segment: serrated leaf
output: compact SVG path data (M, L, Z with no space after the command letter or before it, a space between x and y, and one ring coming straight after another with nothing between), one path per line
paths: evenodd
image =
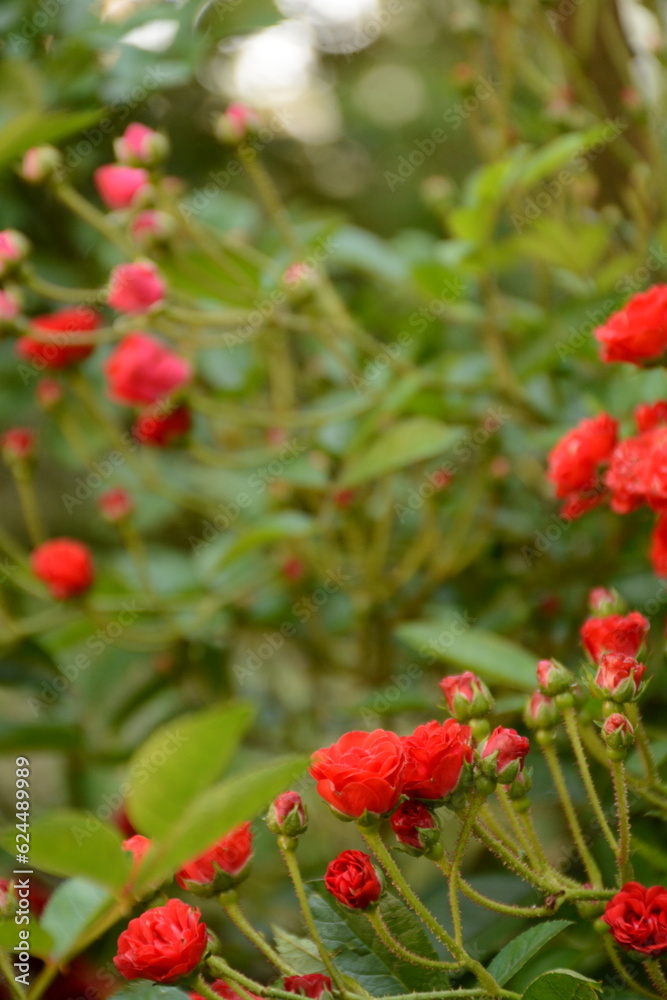
M130 786L127 796L127 810L132 824L146 836L159 838L164 836L178 822L190 803L219 777L231 760L241 738L252 721L254 710L247 703L216 705L211 709L182 716L156 730L134 754L129 766Z
M113 898L106 889L86 879L80 878L72 878L59 885L50 897L40 919L41 926L51 937L53 944L50 954L52 958L59 960L67 955L83 932L106 907Z
M540 976L530 984L523 996L523 1000L595 1000L601 988L599 983L571 970L563 970L557 969Z
M553 920L529 928L511 941L497 954L488 967L489 972L501 986L505 984L549 941L567 927L572 925L572 921L562 920Z
M342 488L354 487L412 465L441 455L449 449L460 434L460 430L428 417L416 417L399 421L382 433L380 437L366 446L362 452L352 455L344 468L338 484Z
M295 936L277 926L272 926L276 949L279 953L297 973L303 975L327 971L320 957L315 943L309 938Z
M449 663L458 668L469 669L479 674L485 681L524 691L532 691L535 686L535 673L538 657L512 641L487 630L467 626L465 620L451 613L446 616L428 621L411 622L398 627L396 633L399 638L431 662L436 659Z
M447 987L449 980L445 972L418 967L396 957L378 938L374 930L362 913L342 906L328 893L322 881L314 881L307 886L310 905L320 934L326 947L335 955L336 964L342 971L355 979L374 996L414 991L424 991ZM430 959L437 959L438 956L418 919L401 901L387 894L380 903L380 911L393 934L407 948Z

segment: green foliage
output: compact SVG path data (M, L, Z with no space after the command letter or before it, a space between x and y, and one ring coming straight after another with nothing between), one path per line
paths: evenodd
M510 942L497 954L489 965L488 970L502 987L509 982L516 973L545 945L565 928L571 926L572 922L565 920L555 920L542 923L525 931Z

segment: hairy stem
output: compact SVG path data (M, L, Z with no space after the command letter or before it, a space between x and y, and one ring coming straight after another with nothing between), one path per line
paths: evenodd
M615 838L609 826L592 778L579 732L576 713L573 707L567 707L562 710L565 727L573 749L581 777L585 787L588 797L601 829L612 851L616 852L617 846Z

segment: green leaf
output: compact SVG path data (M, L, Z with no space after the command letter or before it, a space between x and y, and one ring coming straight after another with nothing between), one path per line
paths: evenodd
M307 764L306 758L292 756L281 758L259 769L241 775L206 790L190 803L187 809L180 809L180 820L169 831L158 839L153 849L144 861L137 877L137 893L172 874L186 862L198 856L238 824L253 818L282 791L301 776Z
M572 132L559 136L532 153L520 170L518 178L519 183L525 187L533 186L543 179L566 165L576 157L584 154L598 139L603 138L608 126L604 123L585 132Z
M53 943L50 936L45 929L38 924L35 920L31 920L30 927L30 952L33 956L44 959L48 958L52 951ZM18 933L20 929L12 919L0 920L0 947L13 953L13 949L19 942Z
M177 823L191 802L217 779L230 762L241 738L251 723L254 713L253 707L245 703L216 705L211 709L182 716L154 731L149 738L135 753L129 765L130 785L127 797L127 809L132 824L148 837L162 837Z
M549 941L567 927L572 925L572 921L562 920L554 920L531 927L507 944L495 957L488 967L489 972L501 986L505 984Z
M53 811L31 823L30 860L34 867L50 874L67 877L79 875L115 889L121 888L127 881L131 866L131 858L122 849L122 837L117 829L101 821L90 812L63 809ZM0 832L0 845L13 854L16 832L12 827Z
M411 622L399 627L396 633L401 640L417 651L430 662L437 660L449 663L458 668L469 669L479 674L485 681L525 691L532 691L535 686L535 670L539 658L514 642L492 632L467 626L464 619L451 615L436 620Z
M0 726L0 753L13 752L17 750L53 750L64 753L73 749L81 749L84 744L83 731L76 726L71 724L45 723L19 723L3 722Z
M67 955L83 932L106 907L113 898L106 889L86 879L80 878L73 878L59 885L50 897L41 917L40 923L43 928L52 938L53 946L50 953L52 958L61 959Z
M16 117L0 131L0 164L4 165L18 158L30 147L46 143L53 143L98 121L103 115L104 111L97 109L78 112L46 112L39 110L30 110Z
M316 524L313 518L299 511L290 511L286 510L263 518L261 522L240 533L230 546L220 564L224 566L250 551L261 546L267 545L286 538L304 537L312 533Z
M355 979L374 996L414 991L428 991L447 987L449 980L446 974L437 970L420 968L398 958L380 942L373 928L363 914L341 905L328 892L321 881L309 883L307 888L313 916L324 944L336 957L336 964L342 971ZM408 949L433 960L438 957L417 917L395 897L386 895L380 905L380 910L395 937Z
M277 926L272 926L276 949L289 965L293 967L297 973L303 975L327 971L320 957L315 943L309 938L295 936Z
M344 468L339 483L340 488L353 487L417 463L441 455L450 448L460 433L459 428L453 428L427 417L414 417L397 422L361 452L352 456Z
M598 983L571 970L554 970L540 976L530 984L523 996L523 1000L595 1000L601 987Z
M139 979L124 985L122 989L113 995L114 1000L188 1000L189 994L175 987L159 985L151 981Z

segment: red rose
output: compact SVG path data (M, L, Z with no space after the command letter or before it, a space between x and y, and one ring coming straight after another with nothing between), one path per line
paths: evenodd
M114 141L114 151L117 159L122 163L143 166L152 166L164 159L168 151L168 141L163 135L140 123L131 123L126 129L123 135Z
M230 889L249 875L252 855L252 835L249 821L236 827L202 855L185 865L175 875L178 885L198 895L207 896Z
M15 345L20 356L42 368L61 369L77 363L88 357L94 349L94 344L77 342L89 338L90 334L100 326L100 315L94 310L85 306L62 309L50 314L39 315L31 318L29 325L33 330L48 337L48 340L37 340L29 336L20 337Z
M466 722L470 719L483 717L493 708L493 698L487 686L472 671L467 671L462 674L445 677L439 682L450 712L460 722Z
M51 594L56 600L65 600L81 593L92 585L94 577L94 565L90 551L85 544L70 538L56 538L43 543L32 552L30 559L32 569L36 577L45 583Z
M118 952L113 961L120 974L128 980L145 979L163 983L170 983L192 972L202 959L207 945L206 925L200 922L200 911L187 905L179 899L170 899L166 905L148 910L128 923L128 927L118 938Z
M162 403L157 406L150 408L140 413L133 425L132 430L133 437L142 444L153 447L167 447L184 437L190 430L192 422L190 410L186 405L179 405L172 409L166 408Z
M139 331L126 336L105 363L105 371L109 384L110 393L117 401L132 404L151 404L180 388L190 380L192 372L189 362L171 351L151 335Z
M473 757L470 727L462 725L453 719L448 719L442 725L433 721L417 727L412 735L402 739L407 759L403 787L404 793L412 798L432 800L443 800L457 789L465 764L471 764Z
M618 423L607 414L603 413L596 417L583 420L560 440L550 453L547 477L554 485L557 498L569 497L570 505L583 499L578 495L584 492L582 512L592 501L599 502L602 486L600 475L600 467L610 459L617 440ZM592 491L594 495L589 498L588 493Z
M410 849L408 853L422 854L436 845L440 839L440 829L436 818L431 809L425 804L416 800L409 800L401 803L392 815L390 820L392 829L401 845Z
M166 284L156 266L150 260L118 265L112 270L109 280L108 295L108 304L113 308L124 313L145 313L154 306L162 302L166 293Z
M659 576L667 576L667 515L663 514L658 517L651 537L650 556L654 572Z
M134 501L131 495L124 489L120 487L115 487L106 491L98 497L97 502L100 511L105 520L111 523L117 523L128 517L134 510Z
M290 837L294 837L304 833L308 825L308 816L300 795L294 791L287 791L276 798L269 808L266 819L269 829L274 833Z
M0 447L4 459L9 462L16 461L23 461L31 457L34 449L35 439L35 432L29 428L22 428L18 427L9 429L0 438Z
M616 653L633 657L637 655L642 647L650 626L648 620L636 610L626 615L610 615L600 618L590 618L585 621L580 630L582 641L587 653L593 662L598 663L603 653Z
M150 186L150 175L145 169L115 164L100 166L94 173L93 179L101 199L110 210L119 210L128 208L139 201L144 190Z
M324 878L324 883L328 891L340 902L349 908L364 910L380 898L383 888L369 855L357 850L346 850L329 863Z
M519 735L515 730L498 726L479 747L479 753L482 761L488 761L487 765L483 770L502 784L511 784L523 769L524 760L530 749L530 744L528 739Z
M636 294L626 303L624 307L611 315L602 326L598 327L594 332L595 337L602 345L601 357L605 362L616 362L621 361L640 364L644 361L658 358L667 351L667 285L656 285L646 291Z
M138 834L136 834L122 842L122 849L132 853L135 862L140 862L150 849L153 844L150 839Z
M616 942L623 947L656 957L667 952L667 890L662 886L645 887L635 882L627 882L614 897L607 902L602 920L607 923Z
M367 812L379 815L391 812L397 803L402 790L405 761L405 754L402 742L394 733L379 729L371 733L355 731L346 734L330 747L318 750L313 757L309 773L317 780L317 791L324 800L338 812L347 816L358 818Z
M641 404L635 408L634 415L638 431L643 433L654 429L659 426L667 425L667 401L659 401L652 404Z
M284 989L289 992L309 998L309 1000L320 1000L324 993L331 993L331 981L329 977L320 973L311 973L313 974L298 975L284 978Z
M641 682L646 670L646 666L638 662L635 658L616 653L607 653L600 658L598 670L594 680L593 693L597 695L617 701L621 703L634 700L641 694Z

